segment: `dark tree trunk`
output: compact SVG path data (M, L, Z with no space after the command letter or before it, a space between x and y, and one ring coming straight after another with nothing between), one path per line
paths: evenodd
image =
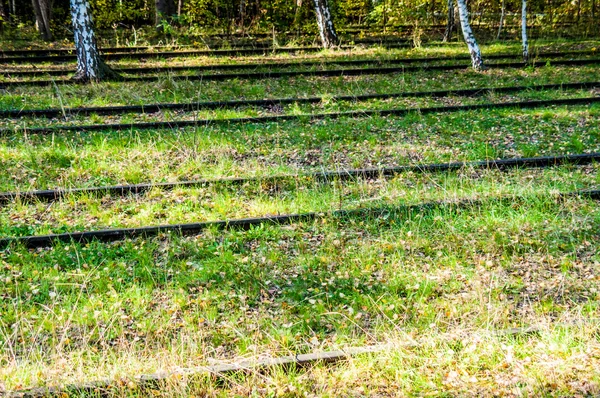
M334 26L331 13L328 5L327 0L313 0L314 2L316 15L317 19L317 23L323 47L328 48L335 47L339 45L339 40L336 32Z
M8 0L8 7L9 11L8 12L8 17L11 21L16 14L16 4L15 0Z
M52 35L50 27L50 11L51 7L48 0L32 0L32 4L36 18L36 22L37 28L41 35L44 40L48 41L52 40Z
M297 32L297 35L300 36L300 34L299 17L302 5L302 0L297 0L295 1L295 5L294 20L293 25Z
M164 18L168 18L174 15L176 11L173 0L155 0L155 7L156 11L155 18L155 24L158 26Z
M246 9L246 0L240 0L239 6L240 26L242 31L242 35L244 34L245 30Z
M98 81L105 78L116 78L119 76L107 66L102 60L98 51L94 30L93 22L89 4L87 0L70 0L74 36L77 58L77 70L72 80L85 81Z
M474 35L471 29L469 21L469 15L466 4L465 0L457 0L460 21L464 39L468 47L471 57L472 61L472 65L475 70L483 70L484 66L482 56Z
M529 60L529 50L527 32L527 0L522 0L522 18L521 24L522 22L522 42L523 60L526 64Z
M4 29L4 25L8 20L8 12L6 6L5 8L4 0L0 0L0 33L2 33Z
M383 0L382 19L382 29L383 33L386 33L387 21L387 4L386 0Z
M451 40L454 27L455 23L455 18L453 0L448 0L447 3L448 8L447 21L446 29L444 34L443 41L444 42L448 42Z

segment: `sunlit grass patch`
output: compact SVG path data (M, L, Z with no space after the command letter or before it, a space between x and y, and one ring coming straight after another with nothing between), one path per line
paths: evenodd
M598 213L593 202L572 199L563 204L541 198L514 203L489 202L468 210L449 207L357 219L342 219L287 227L265 226L247 231L207 232L198 238L161 238L148 241L137 240L113 244L59 245L52 250L4 252L2 262L13 265L2 272L11 299L3 309L3 337L14 353L27 353L31 364L10 368L11 379L57 355L73 362L80 351L98 351L98 356L85 356L86 364L102 362L103 375L113 367L146 372L174 363L191 366L208 357L228 357L230 353L307 351L315 348L310 341L314 335L320 349L385 338L393 329L419 336L424 332L433 339L458 327L464 330L494 330L516 326L545 324L549 316L570 319L581 311L594 313L594 279L580 277L584 275L596 276L592 263L598 259L593 250ZM556 305L540 314L537 302L553 298ZM126 351L129 359L119 365L112 358L121 358ZM558 265L567 261L571 264L568 273ZM69 372L59 376L63 381L77 375ZM25 314L40 314L23 323ZM580 249L575 241L590 242ZM506 373L500 368L495 371L498 377ZM32 347L47 346L43 352ZM554 217L560 212L571 217ZM15 331L23 340L13 339ZM46 305L56 310L45 312Z
M115 381L112 391L117 396L170 395L318 395L593 395L598 393L598 302L600 214L597 201L581 197L557 197L557 193L599 187L598 165L503 171L465 169L446 173L406 173L383 179L317 180L291 177L280 181L250 181L240 185L220 183L164 191L156 188L141 194L123 196L71 194L51 203L19 200L0 207L0 237L240 218L299 212L319 212L313 220L283 225L265 223L244 229L209 228L195 236L183 237L173 233L109 243L55 243L52 248L27 249L17 243L0 252L0 387L8 390L109 378ZM495 109L441 114L411 113L402 117L363 116L313 121L306 117L287 122L210 125L195 128L83 132L36 135L21 131L0 137L0 191L18 191L226 177L260 177L291 173L518 157L600 152L597 104L529 109ZM315 106L295 105L281 108L221 110L183 115L170 111L152 115L70 117L68 123L100 123L323 112L516 100L532 100L595 95L588 91L527 91L509 96L492 93L484 97L352 102L333 100L338 95L495 86L529 85L598 80L594 67L542 67L530 69L402 73L386 76L236 80L225 83L180 81L167 76L153 84L108 83L41 89L10 89L0 100L2 108L134 104L318 95L324 99ZM157 392L137 389L134 376L159 371L201 370L204 365L344 348L382 343L388 349L332 364L231 374L225 380L204 374L169 377ZM413 50L409 55L465 53L461 45ZM410 52L371 49L359 51L355 57L404 55ZM2 124L52 125L66 120L2 120ZM487 52L519 51L518 44L485 46ZM350 59L356 55L333 51L326 56ZM555 49L574 45L567 42L548 46ZM282 60L310 58L274 55ZM329 213L341 209L355 210L349 214ZM206 64L215 60L180 60Z

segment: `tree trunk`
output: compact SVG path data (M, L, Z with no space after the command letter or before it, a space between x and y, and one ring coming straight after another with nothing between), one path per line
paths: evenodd
M246 34L245 33L245 29L246 9L246 0L240 0L239 6L240 24L242 32L242 35Z
M454 9L453 0L448 0L447 2L448 8L447 23L446 28L443 39L443 42L448 42L451 40L452 36L453 28L454 30L455 20Z
M4 29L4 24L7 20L8 18L6 10L4 6L4 1L2 0L0 0L0 33L3 33Z
M496 40L499 40L501 35L501 33L504 23L506 12L505 0L502 0L501 10L501 14L498 31L497 33Z
M480 50L477 44L476 39L474 35L470 26L469 19L469 15L465 1L466 0L457 0L460 21L463 34L464 38L469 50L471 57L472 61L472 65L475 70L483 70L484 66Z
M382 17L382 29L383 33L386 33L387 21L387 4L386 0L383 0Z
M297 32L297 36L300 36L300 31L299 18L302 5L302 0L296 0L295 4L295 8L294 19L293 25Z
M183 0L178 0L177 12L177 16L179 17L181 16L181 12L183 4Z
M102 60L98 51L94 30L93 22L89 4L87 0L70 0L74 36L77 58L77 69L73 79L79 81L97 81L109 77L115 78L119 76L107 66Z
M527 0L522 0L522 16L521 20L522 26L522 42L523 56L523 60L526 64L529 60L529 50L527 34Z
M336 47L339 43L339 40L335 30L330 10L328 5L327 0L314 0L317 22L322 43L323 47L326 48Z
M160 25L163 19L170 17L174 15L176 11L175 9L173 0L155 0L155 11L156 9L155 18L155 22L156 26Z
M37 28L40 33L42 37L45 41L52 41L52 34L50 28L50 5L48 4L48 0L32 0L32 5L35 13L36 21Z

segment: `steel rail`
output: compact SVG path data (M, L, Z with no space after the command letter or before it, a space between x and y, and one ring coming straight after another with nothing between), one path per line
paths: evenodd
M323 97L306 97L302 98L279 98L259 100L239 100L178 103L160 103L139 105L96 107L32 109L17 109L0 111L0 118L46 117L51 119L65 115L117 115L125 113L152 113L164 110L183 111L189 112L204 109L229 109L243 107L263 107L279 105L300 104L313 104L322 102ZM427 97L438 98L452 96L475 96L490 93L503 94L531 90L567 90L593 88L600 87L600 82L582 82L527 86L493 87L487 87L468 89L435 90L433 91L354 95L337 96L328 98L333 101L363 101L367 100L412 97Z
M0 61L4 58L18 57L51 56L55 55L59 56L66 55L75 55L77 49L73 48L47 49L19 50L0 50ZM177 49L194 48L194 46L188 45L164 46L146 46L124 47L109 47L99 48L99 51L103 56L109 53L134 53L152 50L162 50L173 51ZM250 48L265 49L270 48L266 46L259 46L243 45L234 49L246 49ZM197 50L200 51L218 51L209 49L207 50Z
M224 56L250 55L274 53L318 52L324 49L315 45L310 47L284 47L274 48L270 47L215 50L197 50L175 51L164 52L112 53L104 53L103 57L105 61L121 59L138 59L161 58L187 57L202 56L211 56L215 57ZM0 63L19 63L42 62L63 62L76 61L76 55L58 55L54 56L33 56L11 57L0 57ZM412 46L407 43L384 43L377 45L389 48L411 48ZM355 44L351 46L346 45L338 47L343 50L351 50L356 48Z
M299 47L277 48L261 47L263 48L245 48L221 50L196 50L174 51L148 52L125 52L103 53L103 58L106 60L127 58L138 59L163 57L168 58L182 56L182 57L193 56L225 56L243 54L260 54L268 52L296 52L301 51L314 52L323 49L312 45L311 47ZM0 63L45 62L55 62L76 61L76 54L70 53L65 53L60 55L5 57L0 57Z
M162 383L172 378L198 376L205 374L212 377L224 378L234 373L253 372L263 372L272 368L288 369L292 367L303 368L321 363L330 364L349 359L362 354L375 354L390 348L389 345L380 344L360 347L350 347L340 350L283 356L257 360L244 360L233 363L222 362L217 364L198 367L191 370L181 370L140 375L128 382L134 382L137 388L144 389L155 389L160 387ZM57 387L41 387L18 390L5 393L1 396L8 398L38 398L61 397L76 395L99 397L114 397L120 390L118 386L126 384L122 380L105 379L68 385L61 388ZM410 346L416 346L416 343L398 344L405 347Z
M21 57L36 56L67 55L74 55L76 50L73 46L73 48L47 49L17 50L4 50L0 49L0 59L17 56ZM103 56L110 53L134 53L151 50L160 52L160 50L165 49L171 50L178 49L194 48L196 46L188 45L180 45L172 46L165 45L161 46L145 46L123 47L109 47L99 48L100 52ZM265 46L255 41L254 44L243 44L233 48L221 49L201 49L194 51L203 51L207 53L211 53L217 51L232 51L253 49L264 51L277 51L280 47ZM356 39L352 40L355 45L370 44L400 44L408 43L409 39L394 37L396 38L366 39ZM312 50L318 46L300 46L292 48L307 48Z
M117 47L107 47L99 48L99 52L103 56L109 53L129 53L146 52L150 49L152 52L160 52L164 50L163 52L172 52L178 50L193 49L193 51L204 51L208 53L216 51L231 51L253 49L262 50L266 51L279 48L261 45L244 44L233 48L225 49L199 49L195 46L191 45L179 45L171 46L167 45L155 46ZM77 49L73 48L47 49L19 50L4 50L0 49L0 60L17 56L24 57L61 55L75 55ZM385 40L385 42L399 42L402 40ZM369 43L369 41L360 40L358 44ZM293 47L296 48L302 48L303 46ZM305 46L311 48L316 46Z
M4 392L3 398L36 398L63 397L73 395L79 396L110 397L117 395L123 385L128 385L132 382L140 389L150 389L154 392L170 379L183 377L187 378L204 375L226 380L231 375L237 373L259 373L276 368L284 370L292 368L303 368L317 364L333 364L359 355L370 354L377 354L394 349L419 347L419 342L412 340L406 341L344 348L339 350L290 355L260 359L244 359L240 361L213 361L217 364L180 369L173 371L161 371L150 374L143 374L135 376L130 379L121 378L115 379L103 379L92 381L69 384L64 386L34 387ZM548 329L547 327L533 326L516 327L489 331L500 338L507 337L536 335ZM580 322L556 323L554 325L560 327L579 326Z
M466 64L438 65L423 64L418 66L400 66L373 68L339 69L323 70L283 71L271 71L240 73L203 74L195 75L179 75L171 76L172 79L192 81L221 81L235 79L249 79L286 78L299 76L322 77L333 77L387 74L398 73L407 73L419 71L444 71L463 70L472 67ZM9 81L0 82L0 88L6 89L10 87L29 86L43 87L58 84L76 84L80 82L67 79L58 79L56 80L43 80ZM553 66L575 66L600 64L600 57L590 59L552 60L539 60L540 65L550 61ZM165 77L159 75L137 77L122 77L116 81L125 82L148 82L157 81ZM529 65L522 62L487 64L486 67L491 69L520 68Z
M497 159L469 162L456 162L429 164L422 164L382 168L369 168L333 171L325 171L296 174L288 174L258 177L233 177L158 183L149 183L95 187L67 189L55 189L18 192L0 192L0 204L5 204L17 200L26 201L37 200L50 202L72 195L82 194L124 196L131 194L139 194L153 189L170 190L178 188L187 188L220 184L240 185L253 182L262 182L266 181L275 182L296 179L313 179L318 181L343 180L358 178L376 178L392 176L403 173L434 173L460 170L465 169L490 169L505 170L517 168L543 168L569 164L574 165L585 165L600 162L600 153L581 154L538 157Z
M361 110L341 112L293 115L279 115L256 117L217 119L186 120L162 122L155 122L83 125L39 127L26 127L18 126L13 129L0 129L0 137L13 135L18 132L29 134L52 134L60 132L88 132L99 131L110 132L128 130L171 129L189 127L206 127L216 125L227 125L243 123L262 123L292 121L305 119L310 120L335 119L343 117L402 116L412 113L428 114L433 113L444 113L490 109L498 109L515 108L528 109L558 105L584 105L600 102L600 96L595 97L569 98L550 100L542 100L477 104L418 108L405 108L370 110Z
M23 245L28 248L50 247L59 242L69 243L73 242L84 243L93 241L108 242L120 241L130 238L148 238L167 233L176 233L182 235L196 235L209 228L226 229L248 229L253 226L265 224L285 225L301 222L306 222L321 218L341 218L373 215L392 212L398 213L405 212L423 211L444 206L467 207L483 203L482 199L465 199L457 201L440 201L426 202L414 205L408 205L362 208L357 209L277 215L249 218L199 222L197 223L174 224L129 228L120 228L56 234L24 236L3 238L0 239L0 250L13 245ZM600 190L580 190L556 195L557 198L574 197L585 197L600 201ZM499 196L486 199L496 202L507 200L514 201L516 196Z
M373 58L369 59L353 60L330 60L303 62L281 62L259 63L229 64L200 65L196 66L185 66L143 67L141 68L129 67L121 68L115 67L116 72L131 74L145 74L184 71L215 71L219 70L224 71L239 70L268 69L298 67L309 67L331 65L350 65L354 66L375 64L384 65L405 64L466 60L470 59L470 55L461 55L459 56L448 56L390 59ZM33 70L2 71L3 77L21 77L47 75L50 76L63 76L76 72L70 69L53 70L41 69ZM575 56L592 55L599 54L599 51L589 50L584 51L546 52L536 54L536 57L546 57L544 58ZM500 59L517 58L519 54L494 54L486 56L486 59Z
M46 49L18 50L4 50L0 49L0 59L8 57L19 56L30 56L52 55L52 54L59 55L71 55L75 53L76 49L74 48ZM137 46L133 47L114 47L98 48L103 55L106 52L131 52L142 51L164 47L173 48L169 46L158 46L154 47L150 46Z

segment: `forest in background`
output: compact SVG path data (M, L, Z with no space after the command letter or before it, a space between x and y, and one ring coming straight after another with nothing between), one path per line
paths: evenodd
M99 0L90 0L96 26L102 40L118 45L134 45L142 41L162 40L175 37L180 44L196 43L199 38L211 35L240 36L265 36L275 42L310 37L318 32L313 2L309 0ZM366 36L376 34L415 36L431 39L441 39L447 22L448 4L446 0L393 1L387 0L335 0L328 3L337 29L342 34ZM40 37L47 40L72 39L69 0L0 0L0 25L5 39L32 39L37 28ZM535 33L553 36L560 35L569 37L595 35L600 30L597 18L597 0L538 0L529 2L529 24L536 29ZM521 0L469 0L468 4L472 24L478 35L487 38L514 38L520 20ZM502 22L503 32L498 36L498 28Z

